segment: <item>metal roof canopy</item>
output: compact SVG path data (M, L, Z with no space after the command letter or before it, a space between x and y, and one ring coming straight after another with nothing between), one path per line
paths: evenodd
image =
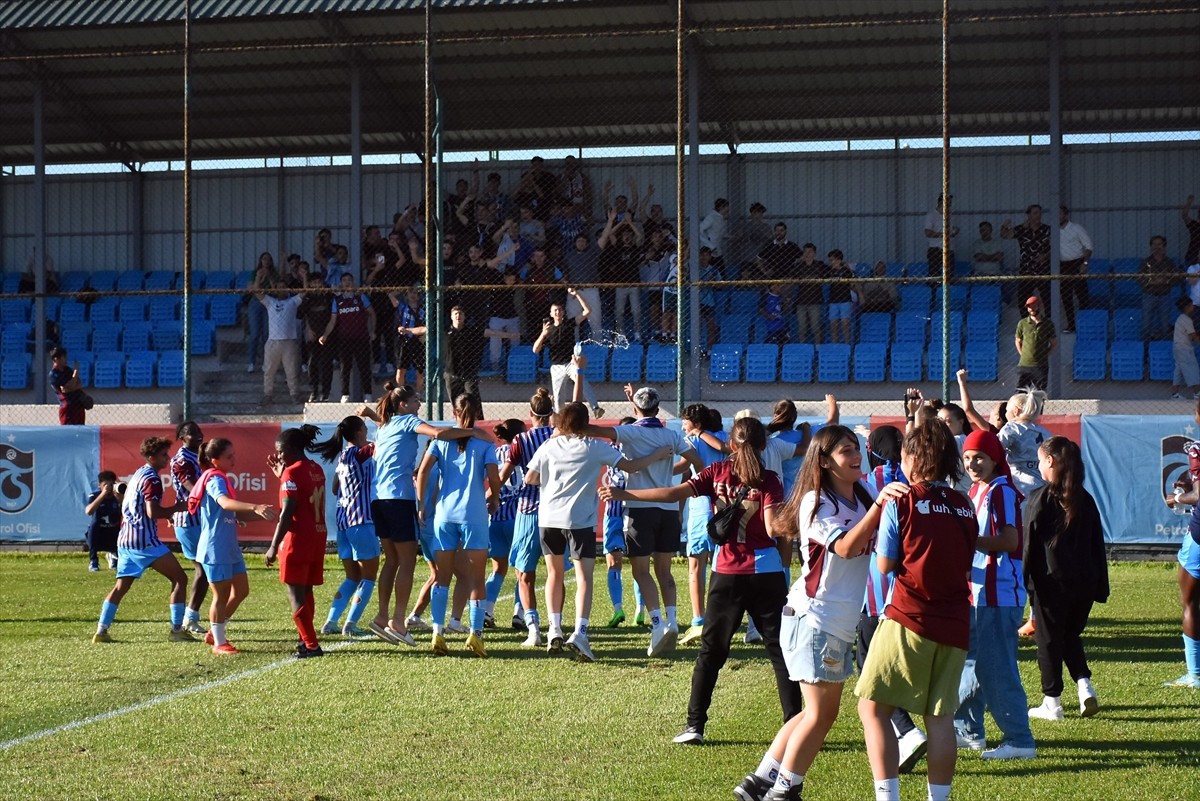
M466 150L672 144L675 124L675 2L671 0L434 0L434 71L445 110L445 149ZM424 2L415 0L194 0L192 32L192 158L346 154L350 151L349 90L352 66L363 76L363 152L416 152L422 140ZM761 141L940 136L940 0L817 0L801 3L772 0L686 0L688 40L699 59L701 142L730 144ZM1058 26L1062 60L1062 131L1200 130L1200 9L1190 0L1007 0L951 0L951 125L955 135L1025 134L1048 130L1048 32ZM40 82L46 97L46 160L50 162L178 160L182 155L183 0L88 4L70 0L12 0L0 13L0 164L33 162L33 91Z

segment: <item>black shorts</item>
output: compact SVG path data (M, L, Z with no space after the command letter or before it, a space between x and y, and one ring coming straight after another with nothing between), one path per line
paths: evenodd
M397 542L415 542L417 538L417 509L415 500L395 499L376 499L371 502L371 510L377 536L382 540Z
M396 341L396 368L402 370L406 370L411 367L420 372L424 372L425 366L425 345L419 338L402 335L398 335Z
M675 553L679 550L681 531L680 513L675 509L667 510L654 507L632 507L626 506L624 520L624 530L626 545L625 552L627 556L634 557L649 556L656 553Z
M596 533L593 528L586 527L573 529L555 528L539 528L541 549L544 556L554 555L563 556L569 544L572 559L594 559L596 552Z

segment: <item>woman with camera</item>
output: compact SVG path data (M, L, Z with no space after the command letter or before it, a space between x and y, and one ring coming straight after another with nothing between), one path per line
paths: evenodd
M761 453L767 441L764 425L754 416L736 420L729 434L730 458L710 465L684 484L658 489L626 490L604 485L599 492L605 500L674 502L692 497L709 497L717 517L727 507L734 507L725 520L726 539L710 529L720 541L713 567L700 650L693 672L687 724L674 741L683 744L702 744L716 678L728 657L732 638L747 611L760 631L775 674L785 721L801 711L800 688L790 680L779 642L781 613L788 593L785 564L790 558L790 541L775 539L776 509L785 502L779 475L764 468Z

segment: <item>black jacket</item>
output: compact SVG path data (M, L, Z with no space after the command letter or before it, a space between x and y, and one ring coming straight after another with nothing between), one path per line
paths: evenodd
M1024 577L1027 589L1044 598L1048 596L1089 600L1105 603L1110 593L1103 529L1098 509L1091 495L1083 490L1083 503L1068 526L1065 522L1065 513L1060 504L1051 495L1046 485L1031 493L1026 509L1027 533L1023 558Z

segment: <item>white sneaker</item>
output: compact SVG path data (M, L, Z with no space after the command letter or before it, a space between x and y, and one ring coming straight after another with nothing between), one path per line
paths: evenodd
M343 404L349 403L350 399L350 395L342 395L339 402Z
M539 630L531 630L528 635L528 637L520 644L524 647L536 648L542 646L542 642Z
M910 772L926 751L927 745L927 737L918 729L913 729L898 740L899 751L899 772L906 774Z
M562 632L553 628L549 630L547 638L547 653L554 654L559 653L563 650L564 640Z
M1059 698L1053 698L1045 696L1040 706L1029 709L1028 714L1029 718L1056 721L1060 721L1064 719L1063 709Z
M677 628L663 624L651 630L651 637L647 652L648 656L653 657L663 656L675 648L678 636Z
M983 751L986 747L986 743L984 739L966 736L956 731L956 744L958 749L963 749L975 751Z
M586 633L576 631L566 640L566 647L575 653L575 660L581 662L594 662L595 660L593 653L590 648L589 642Z
M1013 746L1007 743L1003 743L992 749L983 751L981 755L981 759L1012 760L1020 759L1021 760L1036 758L1036 747L1019 747Z
M447 632L459 634L466 634L470 633L468 628L462 624L460 620L451 619L446 628Z
M431 631L432 629L431 625L421 617L416 615L410 615L405 622L407 630L427 631Z
M1077 681L1078 689L1078 695L1080 706L1080 715L1085 718L1093 716L1098 713L1099 707L1097 694L1088 678L1084 678Z

